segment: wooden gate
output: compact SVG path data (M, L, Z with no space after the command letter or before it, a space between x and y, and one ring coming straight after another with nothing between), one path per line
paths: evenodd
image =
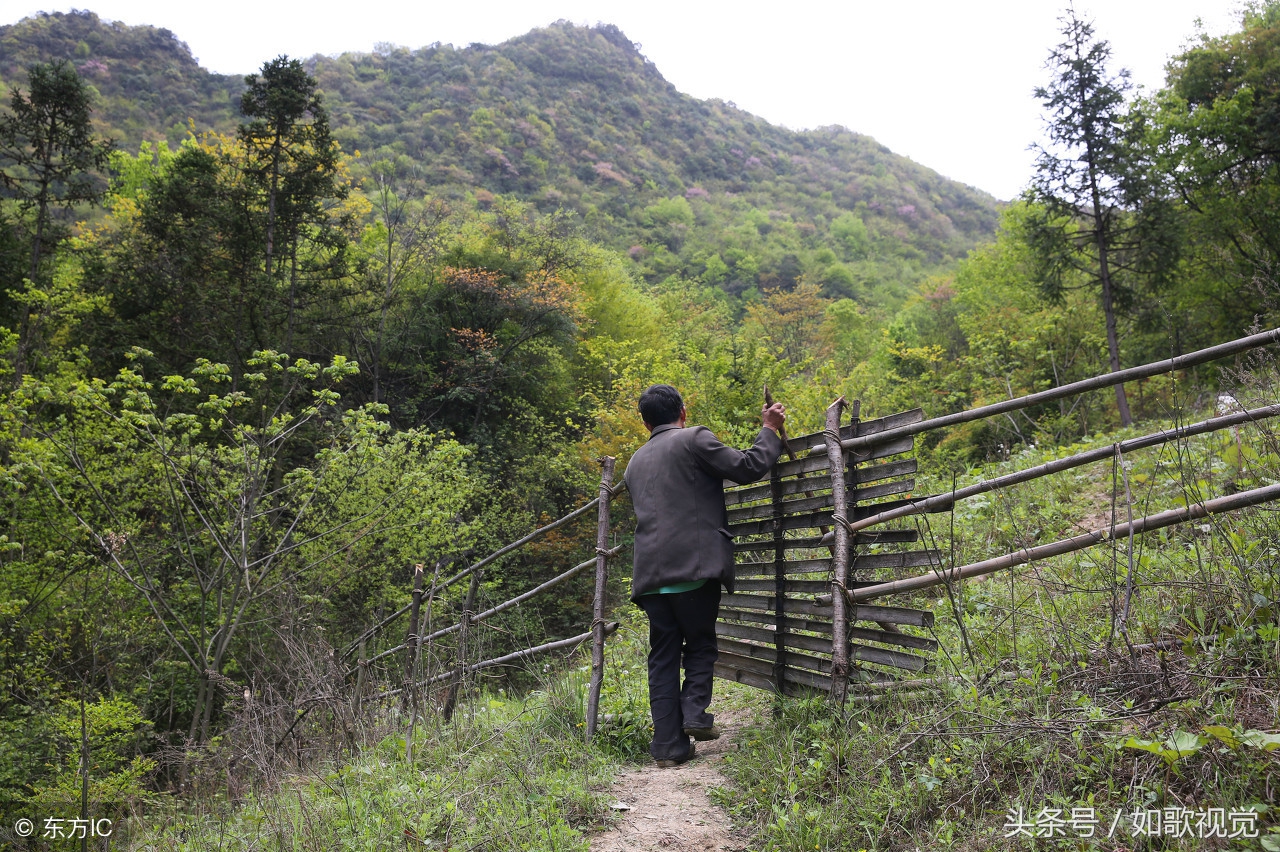
M746 486L726 483L725 498L737 556L735 592L723 597L717 629L720 653L715 672L718 677L785 694L820 692L843 696L846 659L849 682L890 681L899 673L925 671L938 642L922 633L933 625L933 612L860 603L842 610L843 597L832 592L890 581L911 569L941 567L937 552L919 548L916 526L880 528L847 536L847 551L838 547L834 518L841 508L850 522L908 503L916 470L912 435L875 442L876 434L924 420L920 409L875 420L859 421L855 402L853 423L839 428L839 441L866 436L871 441L857 450L840 449L834 434L839 415L829 421L829 431L789 439L787 459L775 465L769 481ZM833 472L829 459L838 451L843 464ZM844 633L844 655L835 644L838 632ZM841 506L834 496L840 491L846 498Z

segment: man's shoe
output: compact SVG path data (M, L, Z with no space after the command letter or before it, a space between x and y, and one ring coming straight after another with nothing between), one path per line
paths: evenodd
M658 768L670 768L681 765L694 757L696 752L695 744L690 743L689 753L684 757L679 759L659 759L654 762Z
M718 739L721 735L721 730L717 727L713 725L708 727L694 728L685 728L684 733L698 741L706 741Z

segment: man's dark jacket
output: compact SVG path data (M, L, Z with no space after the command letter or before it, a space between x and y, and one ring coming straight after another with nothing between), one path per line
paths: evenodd
M706 427L683 428L674 423L655 427L646 443L632 456L624 475L637 518L634 546L632 600L665 586L696 580L716 580L733 592L733 540L728 530L723 491L724 479L743 484L763 478L781 453L781 440L772 429L762 428L752 447L743 452L721 443Z

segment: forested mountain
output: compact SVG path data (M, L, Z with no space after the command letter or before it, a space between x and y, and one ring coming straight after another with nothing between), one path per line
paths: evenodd
M372 161L391 160L402 177L416 176L433 192L487 206L499 194L527 200L546 213L562 208L580 214L594 239L627 252L652 283L676 273L738 293L754 288L790 287L803 275L830 296L899 303L909 285L992 237L998 217L995 199L894 154L870 138L836 127L798 133L780 128L722 101L701 101L678 92L615 26L586 28L560 22L497 46L398 48L306 60L330 111L333 133L360 178ZM166 140L174 147L192 131L231 131L244 81L200 70L186 46L167 30L107 23L89 11L40 15L0 29L0 79L13 85L31 62L70 59L101 96L94 117L118 146L132 153L143 140Z
M168 138L177 142L186 136L193 122L198 129L232 129L237 116L236 102L244 87L243 76L225 76L208 73L198 65L187 46L166 29L102 21L92 12L42 14L0 28L0 81L7 87L26 83L26 68L33 63L60 59L71 61L96 94L95 119L105 134L133 152L143 139Z
M647 438L635 401L655 381L680 387L694 422L741 446L758 432L764 385L786 406L793 435L822 429L824 409L843 394L866 419L917 408L941 416L1199 348L1280 321L1279 0L1246 11L1239 33L1201 41L1173 61L1161 92L1136 98L1105 68L1110 49L1072 12L1042 97L1057 139L1020 202L1004 207L843 128L791 133L726 104L682 96L616 27L555 24L498 46L391 48L336 57L273 58L239 78L207 74L172 32L104 23L90 12L40 15L0 29L0 828L14 801L80 801L84 789L134 804L159 789L233 799L286 764L332 758L360 740L360 692L411 677L391 653L401 639L367 630L405 607L415 564L442 578L597 494L602 456L625 460ZM1219 392L1216 373L1131 382L1126 404L1102 391L920 439L921 468L961 471L1025 445L1047 453L1126 421L1183 415ZM595 531L567 525L427 599L433 624L497 603L597 554ZM482 634L498 653L577 633L594 619L592 582L580 573L548 603L501 610ZM466 632L437 646L448 667ZM1258 388L1271 388L1274 367L1255 362ZM627 601L624 569L614 574L613 601ZM630 515L620 507L616 541L625 545Z

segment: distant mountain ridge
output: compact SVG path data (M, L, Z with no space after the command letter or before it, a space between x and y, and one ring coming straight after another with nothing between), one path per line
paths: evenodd
M578 212L595 238L628 252L650 281L676 274L739 292L751 287L791 286L801 277L820 284L828 295L861 297L885 282L907 283L948 264L994 234L999 206L994 198L899 156L868 137L837 127L800 132L780 128L722 101L701 101L678 92L616 26L581 27L560 21L496 46L397 48L306 60L324 93L334 133L360 176L363 164L386 158L419 175L434 192L485 207L497 195L513 195L546 211L564 207ZM102 95L97 117L121 147L133 151L142 140L181 141L193 121L197 130L233 130L244 79L205 72L174 34L162 29L106 23L90 12L42 14L0 29L0 81L22 84L25 64L69 58Z

